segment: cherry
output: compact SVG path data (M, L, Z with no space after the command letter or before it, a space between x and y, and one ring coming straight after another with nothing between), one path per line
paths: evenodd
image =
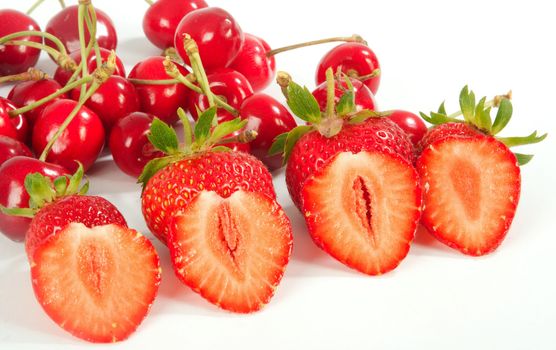
M376 110L377 108L376 102L374 96L367 86L355 79L351 78L350 79L354 89L355 103L357 111L365 109ZM327 86L325 81L316 88L312 93L318 102L320 107L323 112L326 108L327 98ZM335 93L335 102L337 103L344 93L344 90L348 88L344 80L341 80L340 84L336 80Z
M0 45L0 76L4 76L16 74L24 72L29 68L36 64L40 55L40 50L26 46L20 46ZM0 12L0 37L20 31L40 31L39 25L29 16L16 10L8 9L2 9ZM32 41L38 43L42 43L42 38L37 36L23 36L16 39L19 40Z
M191 12L182 18L176 30L174 42L175 47L179 55L186 64L190 64L188 56L183 44L184 35L187 34L197 43L204 68L209 72L219 68L223 68L228 66L232 62L239 52L244 42L244 35L240 27L231 15L223 9L216 7L208 7Z
M418 116L410 112L402 110L392 110L390 115L387 116L400 127L407 134L414 145L417 145L427 131L427 127L423 120Z
M223 68L215 71L207 76L210 89L214 95L219 97L225 102L234 108L239 109L244 99L252 95L253 90L248 80L240 73L231 69ZM188 96L188 101L187 103L188 109L194 120L198 119L197 108L202 111L209 108L208 100L206 96L191 90ZM231 114L223 109L218 109L218 115Z
M350 77L355 78L363 77L372 74L377 69L381 69L378 60L374 52L366 45L362 43L348 42L337 46L328 52L321 60L318 65L316 75L316 85L320 84L326 81L326 70L331 67L335 73L339 68ZM373 94L376 94L380 81L380 74L364 80L364 84L370 89Z
M72 172L76 171L78 167L77 161L81 162L85 171L91 167L100 154L103 148L105 140L105 134L101 119L92 111L86 107L82 107L72 121L55 142L46 159L49 162L60 165ZM61 125L77 104L77 102L69 99L62 99L52 103L46 107L34 127L32 137L32 142L33 148L36 154L40 154Z
M267 54L270 50L270 46L263 39L251 34L245 33L245 38L244 43L240 51L229 67L243 74L251 84L254 91L260 91L262 90L272 83L276 72L275 56L267 56Z
M15 139L6 136L0 135L0 165L7 161L7 160L16 156L23 156L32 157L33 155L27 146L23 143Z
M65 86L69 80L73 73L73 72L65 70L63 67L58 66L56 70L54 75L54 79L60 83L60 85ZM97 67L96 53L93 49L88 57L87 64L89 73L93 72ZM113 75L116 75L126 77L126 72L123 63L120 58L116 56L116 65L114 70ZM81 54L80 50L72 52L69 56L79 65L81 61ZM106 62L111 51L103 48L99 48L101 58L103 62Z
M134 85L125 78L120 76L111 76L97 89L87 101L85 105L99 116L103 123L106 133L109 134L112 127L116 122L132 112L138 111L140 106L137 92ZM80 89L76 87L71 94L72 99L78 101L80 97Z
M138 178L147 162L153 159L165 155L161 152L156 150L147 137L150 131L150 127L154 116L143 112L133 112L116 122L110 134L109 142L109 146L116 164L123 172L135 178Z
M9 208L24 208L29 206L29 196L24 186L24 181L26 176L31 173L40 173L52 179L61 176L69 174L66 169L58 165L47 163L33 158L22 156L16 156L3 163L0 167L0 205ZM15 241L23 241L31 220L30 218L6 215L0 212L0 231L9 238Z
M140 111L155 115L160 119L169 124L173 124L179 119L176 112L179 107L187 109L187 96L190 90L180 82L175 84L159 85L151 84L135 84L140 103ZM148 80L161 80L170 79L165 70L163 65L164 57L158 56L154 56L146 59L136 64L129 75L129 79ZM180 72L185 76L189 73L183 66L176 64Z
M271 96L261 93L256 93L244 100L241 106L240 113L241 117L249 121L245 129L257 131L257 136L254 140L250 142L251 153L258 158L271 170L279 169L282 165L282 160L281 155L269 156L268 152L276 136L289 131L297 126L296 122L288 110L279 102Z
M14 138L20 141L25 143L27 141L29 128L28 123L26 119L23 115L18 115L11 117L8 113L13 110L17 109L15 105L10 101L6 98L0 97L0 135L3 135Z
M73 5L63 9L50 19L46 27L46 32L52 34L61 40L68 52L80 50L79 34L78 29L78 5ZM106 13L95 8L97 19L97 42L100 47L110 50L116 49L117 43L117 35L112 21ZM90 37L89 31L85 25L85 41L89 43ZM46 44L54 48L57 48L50 40L45 40Z
M8 96L8 97L13 103L19 107L23 107L32 104L41 99L54 93L63 87L56 81L52 79L42 79L37 81L28 81L19 83L13 87ZM33 125L40 114L48 104L59 99L66 98L66 94L62 94L54 99L31 110L25 113L24 114L30 124Z
M174 43L174 37L178 24L184 16L193 11L201 8L205 8L208 6L204 0L158 0L149 7L144 16L143 21L143 30L148 40L156 46L162 49L173 47Z

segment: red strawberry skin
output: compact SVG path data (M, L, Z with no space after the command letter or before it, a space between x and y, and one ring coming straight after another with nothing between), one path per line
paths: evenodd
M43 207L35 216L31 222L29 229L26 236L25 246L28 257L31 259L35 250L43 244L48 239L64 228L69 224L74 222L81 223L90 228L103 225L114 224L127 227L126 220L116 207L106 199L96 196L70 195L59 199L54 202Z
M467 123L460 123L452 122L450 123L440 124L429 129L418 144L417 149L419 155L423 150L436 141L443 139L447 137L467 137L480 136L484 134L473 126Z
M308 177L324 166L336 155L341 152L348 152L357 153L363 151L375 150L398 155L409 163L413 163L415 155L413 145L403 130L388 118L370 118L361 124L349 125L345 124L340 133L333 137L328 138L315 131L306 134L297 142L293 149L286 168L286 181L289 193L295 205L301 209L301 192Z
M271 175L262 162L247 153L233 152L208 152L173 163L159 171L150 179L145 187L142 197L142 211L148 227L156 237L166 244L172 219L186 208L193 199L203 190L213 191L225 199L238 190L263 193L273 199L276 198Z

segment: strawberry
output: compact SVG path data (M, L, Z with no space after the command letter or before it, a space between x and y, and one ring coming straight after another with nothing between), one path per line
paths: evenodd
M28 174L25 180L25 186L30 196L30 208L8 209L9 214L33 216L27 236L26 247L31 267L32 284L37 300L51 319L61 327L76 337L93 342L113 342L125 339L134 332L147 314L156 295L160 281L160 268L158 255L150 241L139 233L128 228L123 217L113 205L104 198L84 195L89 185L78 188L83 174L82 164L72 177L57 177L52 184L49 178L38 173Z
M416 166L419 173L424 191L424 205L422 224L437 238L449 246L469 255L479 256L492 252L499 246L507 234L513 220L519 200L521 180L519 166L529 161L532 156L512 153L508 147L541 142L547 135L537 136L536 131L529 136L503 138L495 136L506 126L512 116L512 106L508 96L500 96L489 102L484 98L475 106L475 95L465 86L460 95L460 105L464 120L459 120L447 115L442 104L437 113L432 112L429 116L422 113L423 118L436 126L430 129L419 145L420 153ZM495 120L491 122L490 111L493 106L499 108Z
M395 268L407 254L420 218L421 196L417 174L412 165L414 158L413 145L405 133L393 122L380 113L357 108L350 80L346 77L345 84L349 87L335 105L336 82L330 69L327 73L328 99L325 112L320 110L318 102L308 90L290 81L284 88L288 104L293 112L307 123L277 137L271 149L273 153L283 152L287 162L286 179L290 196L305 218L309 232L316 244L333 257L348 266L369 275L382 274Z
M177 112L184 125L184 143L179 145L175 131L158 119L153 120L149 137L151 144L168 156L151 160L138 180L143 183L142 208L145 219L155 235L169 246L175 272L179 279L210 302L226 310L243 313L256 311L268 303L281 279L290 256L292 245L292 235L290 222L276 201L271 175L261 161L246 153L232 151L223 145L238 141L247 142L255 135L252 131L244 131L237 137L223 138L244 128L246 121L239 118L218 124L216 120L216 108L212 107L201 113L193 131L182 109Z

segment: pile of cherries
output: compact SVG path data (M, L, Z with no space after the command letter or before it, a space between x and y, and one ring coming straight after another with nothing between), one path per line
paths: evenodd
M244 32L232 16L222 8L210 7L202 0L159 0L151 4L143 17L143 29L148 40L164 51L161 56L148 57L136 64L127 76L123 63L116 55L117 33L109 16L93 6L89 0L80 0L78 5L65 7L48 21L44 33L30 16L15 10L0 9L0 84L16 82L6 98L0 96L0 204L7 207L26 206L29 200L23 185L25 176L31 172L38 172L53 178L61 174L75 171L79 161L86 170L91 168L107 143L115 162L122 171L134 177L138 176L147 162L160 155L148 141L149 128L155 116L170 124L178 123L177 109L182 108L195 120L200 112L217 102L219 122L239 117L249 120L245 129L255 130L259 136L248 143L235 142L233 148L256 155L271 171L282 166L280 156L268 156L268 151L275 137L294 128L297 122L281 102L262 92L276 77L275 54L303 46L336 41L344 41L324 55L317 67L315 96L322 105L326 104L325 70L331 68L344 78L336 91L338 100L349 82L354 86L357 108L377 110L375 96L380 82L380 68L376 55L359 36L324 39L273 50L262 38ZM426 131L425 123L409 111L391 111L390 117L408 133L415 143ZM23 240L28 219L11 217L0 213L0 230L15 240ZM197 42L206 80L198 79L183 45L184 38L192 38ZM51 79L34 67L42 51L46 51L58 66ZM208 84L213 96L202 93L201 84ZM170 75L169 66L170 57L176 70Z

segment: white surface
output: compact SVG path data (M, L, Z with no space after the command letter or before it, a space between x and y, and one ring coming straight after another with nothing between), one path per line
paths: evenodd
M343 1L282 1L278 2L248 1L229 2L212 0L211 4L227 7L246 31L262 36L274 47L311 39L356 33L364 35L382 63L383 78L377 97L382 109L401 108L417 111L435 109L444 98L450 111L456 108L456 99L462 86L468 83L478 94L491 96L513 88L515 118L505 131L505 135L526 134L535 128L551 134L545 142L526 149L537 156L523 170L522 196L515 220L506 240L496 252L483 258L471 258L444 247L425 233L419 233L408 256L396 270L381 277L367 277L343 266L315 247L307 236L302 218L293 206L285 189L283 172L274 175L279 200L292 220L295 238L291 262L273 300L263 311L249 316L235 315L219 310L179 283L172 271L166 249L155 243L162 260L163 272L161 288L149 316L130 339L113 347L129 349L204 348L281 349L401 349L553 349L556 345L556 280L553 275L556 264L555 195L555 139L554 84L556 80L553 11L543 2L531 1L514 5L507 1L434 2L430 1L383 2ZM90 345L67 334L48 318L34 298L22 245L13 243L2 236L0 242L0 349L36 349L85 348ZM158 52L144 37L141 27L142 15L147 5L141 1L93 0L96 5L107 12L115 21L120 37L118 52L129 69L142 58ZM147 232L140 210L138 186L107 160L98 163L90 173L91 193L105 196L119 207L132 227ZM331 45L284 54L277 59L279 69L289 71L297 81L312 87L315 64ZM57 9L57 1L49 0L35 13L42 27ZM26 9L32 0L13 2L3 0L1 5ZM52 64L44 55L40 65L51 70ZM278 98L278 90L273 86L269 91Z

